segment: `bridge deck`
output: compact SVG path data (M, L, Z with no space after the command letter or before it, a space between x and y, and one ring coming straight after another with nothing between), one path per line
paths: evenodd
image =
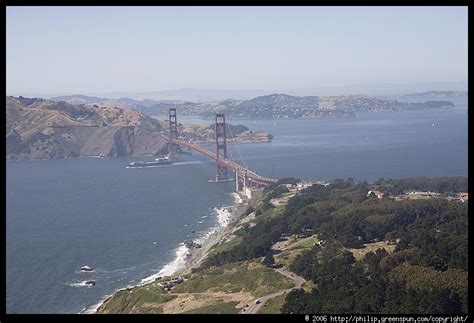
M226 167L235 173L237 171L239 175L244 173L246 177L257 183L266 185L276 183L277 179L261 176L250 170L242 166L235 162L217 155L215 153L193 144L182 140L176 139L168 139L170 143L189 148L209 158Z

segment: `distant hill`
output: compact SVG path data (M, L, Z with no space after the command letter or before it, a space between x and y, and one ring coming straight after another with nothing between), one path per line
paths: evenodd
M363 93L372 96L392 96L404 93L416 93L432 91L444 91L448 90L459 91L468 91L467 81L461 81L459 82L437 82L415 83L382 83L384 82L370 83L350 84L339 86L316 86L304 88L288 90L282 91L297 96L312 95L328 96L355 95Z
M96 105L75 105L62 101L56 101L40 99L31 99L20 97L6 97L6 105L7 159L42 159L63 158L83 156L97 156L101 154L105 156L117 156L155 154L166 152L167 147L166 141L162 136L163 128L160 122L132 109L120 108L100 107Z
M427 91L425 92L408 93L391 96L391 98L403 101L412 102L421 102L433 100L443 100L452 101L456 105L467 105L468 97L468 91Z
M262 90L231 90L184 88L179 89L138 92L112 92L96 93L91 96L112 99L118 99L127 98L142 102L151 101L178 101L182 102L186 101L199 102L210 102L219 101L227 99L233 99L244 100L272 93L272 91ZM49 95L45 96L35 94L33 95L29 94L29 96L35 96L46 97L51 99L56 98L66 97L70 95L57 96L59 95ZM26 94L20 93L15 93L15 95L20 95L27 96Z
M65 95L63 96L53 97L49 99L55 101L63 101L67 102L71 104L88 104L99 103L103 101L108 100L107 98L98 97L82 95Z
M226 122L226 137L229 142L238 143L243 143L247 142L255 143L270 142L273 138L272 134L262 131L251 131L248 127L241 125L233 125ZM208 126L198 124L179 124L178 129L179 137L183 140L188 141L190 140L196 143L215 143L215 123Z
M452 102L447 100L431 100L423 102L402 102L393 98L375 97L364 95L332 96L307 96L301 97L284 94L272 94L253 98L249 100L226 100L217 102L203 103L186 102L182 103L161 103L148 107L140 107L138 110L148 115L166 115L169 108L177 108L180 115L198 115L205 118L212 118L215 113L225 113L228 119L250 119L254 118L261 119L304 118L346 118L355 117L356 112L373 112L396 111L426 109L455 106Z
M412 93L402 94L398 96L405 97L416 97L435 98L458 97L463 96L467 96L469 92L465 91L428 91L424 92Z
M307 118L332 117L354 117L354 114L348 111L341 110L337 111L323 111L318 109L318 97L313 96L301 97L292 96L284 94L273 94L269 95L256 97L249 100L239 100L229 99L217 102L203 103L186 102L182 103L160 103L147 108L141 108L140 111L148 115L166 115L171 107L179 109L179 113L185 115L198 115L204 118L212 119L215 113L225 113L227 118L232 119L238 119L257 118L261 119L268 118L272 119L277 118L298 118L302 117Z
M155 91L136 93L130 93L124 96L130 97L138 100L149 99L159 101L167 100L176 101L208 102L219 101L229 99L245 100L271 93L271 92L263 90L227 90L205 89L184 88L180 89Z
M208 102L185 101L177 100L177 96L168 96L175 99L157 101L152 99L136 99L125 97L113 99L109 98L78 95L63 96L51 98L56 101L65 101L72 104L95 104L107 107L122 107L131 108L150 116L168 115L169 108L178 108L181 115L197 115L210 120L216 112L225 113L229 119L246 119L251 118L270 119L293 118L340 118L355 117L356 112L377 112L428 109L442 107L449 107L467 104L467 91L426 91L426 92L412 93L378 97L365 95L313 96L294 96L286 94L271 94L245 99L227 99ZM148 97L154 93L188 93L203 94L213 90L182 89L180 90L153 92L144 92L143 95ZM223 91L222 96L238 93L247 95L251 94L251 91Z
M159 101L151 100L147 99L141 100L137 100L125 97L114 99L102 97L89 96L81 95L66 95L64 96L53 97L49 100L58 101L64 101L73 104L97 104L102 106L111 107L126 107L133 108L148 107L159 103Z

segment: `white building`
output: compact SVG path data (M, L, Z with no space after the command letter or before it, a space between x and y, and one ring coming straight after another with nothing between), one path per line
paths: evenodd
M385 194L379 191L375 191L369 190L367 194L367 198L368 197L372 194L373 194L379 199L381 199L383 196Z
M244 187L243 192L245 196L249 199L253 197L254 196L256 192L255 190L250 188L251 187Z

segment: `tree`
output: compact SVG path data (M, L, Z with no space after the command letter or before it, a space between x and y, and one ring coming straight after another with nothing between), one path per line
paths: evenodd
M250 205L249 205L246 210L245 213L245 215L248 215L254 211L254 208Z
M274 261L273 253L271 252L269 252L264 258L262 262L265 266L269 267L275 264L275 259Z

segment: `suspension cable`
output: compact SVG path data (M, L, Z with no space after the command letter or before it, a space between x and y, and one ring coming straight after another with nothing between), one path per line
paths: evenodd
M244 167L247 168L247 166L242 156L238 147L238 143L232 139L230 140L234 142L234 146L236 147L237 152L240 157L240 161L241 160ZM230 125L229 127L229 131L231 135L231 138L235 137L234 136L232 132Z

